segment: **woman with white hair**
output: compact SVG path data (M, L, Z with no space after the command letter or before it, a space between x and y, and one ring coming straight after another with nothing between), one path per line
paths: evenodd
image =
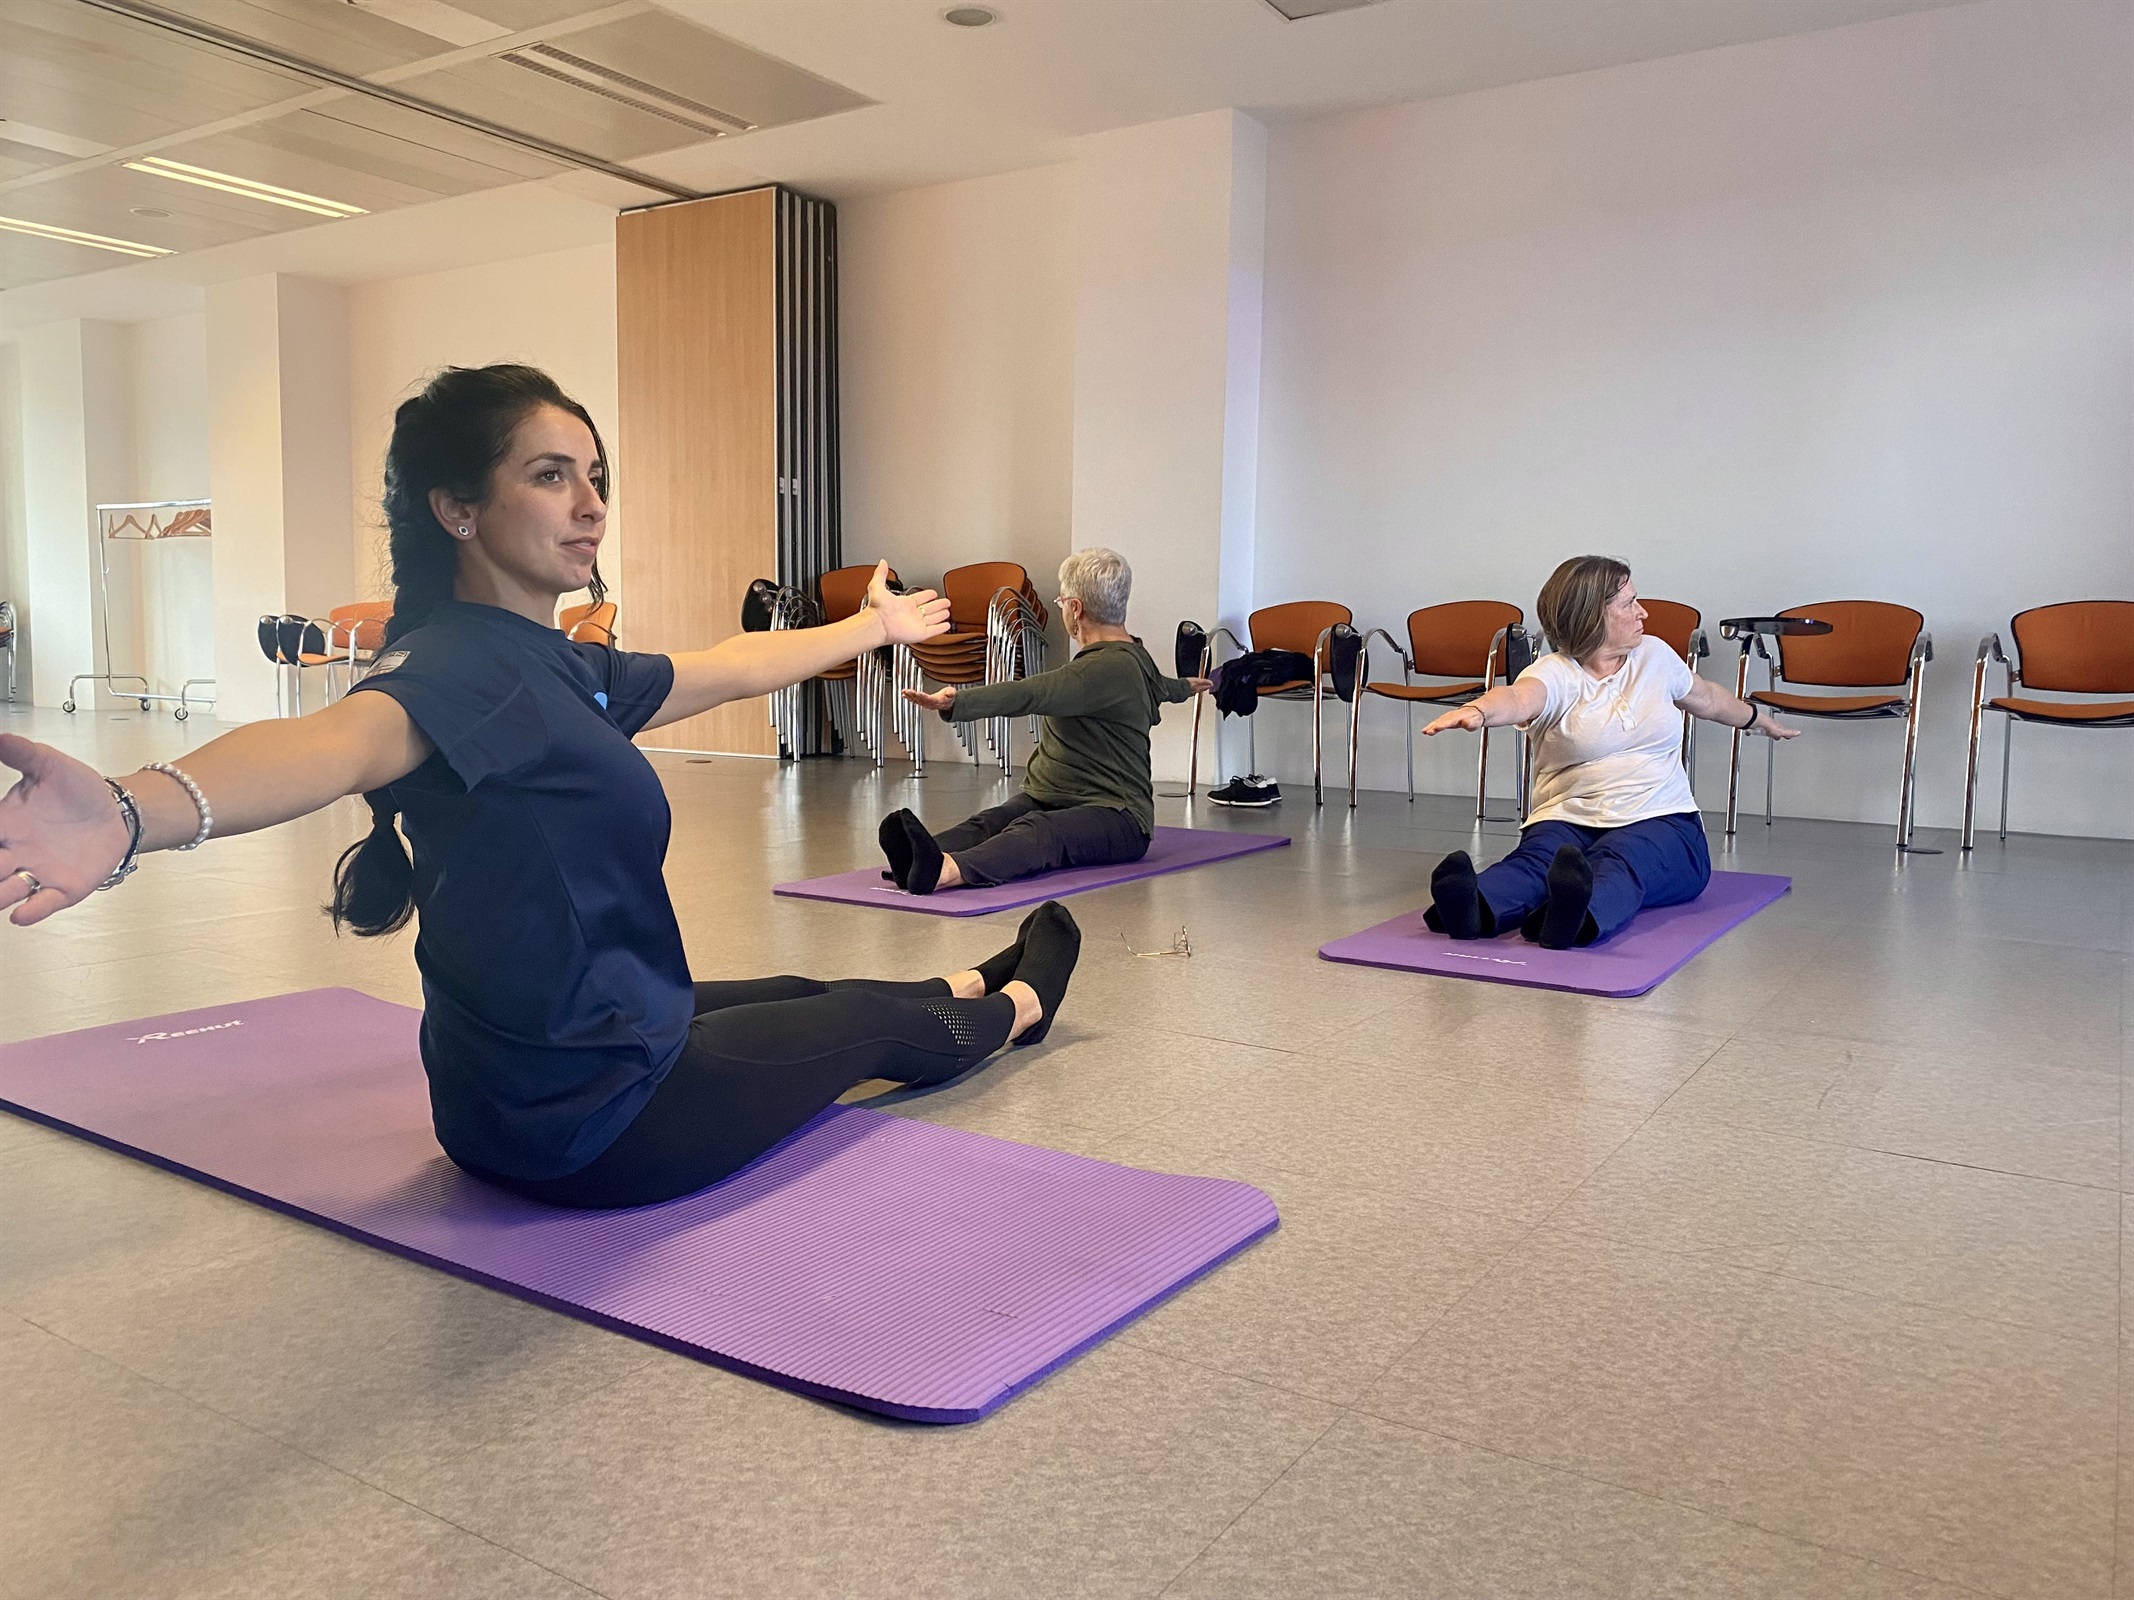
M1074 552L1061 564L1057 607L1077 654L1060 668L1015 681L978 687L903 691L911 701L956 722L1033 715L1046 718L1043 738L1028 764L1021 793L935 837L911 811L900 809L883 820L878 836L898 887L924 895L964 885L990 886L1061 868L1135 862L1146 854L1155 824L1149 735L1164 703L1179 703L1210 687L1206 680L1165 677L1125 624L1132 574L1124 558L1110 549L1094 547Z

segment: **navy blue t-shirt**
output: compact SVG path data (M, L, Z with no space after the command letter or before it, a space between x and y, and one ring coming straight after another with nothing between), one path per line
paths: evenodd
M426 1001L420 1041L439 1142L458 1162L501 1175L534 1181L571 1174L599 1156L642 1107L683 1049L694 1007L690 973L662 874L672 818L656 773L630 739L664 703L674 680L670 658L569 641L561 632L500 608L450 601L398 641L356 689L391 695L437 750L390 789L412 850L419 930L415 950Z

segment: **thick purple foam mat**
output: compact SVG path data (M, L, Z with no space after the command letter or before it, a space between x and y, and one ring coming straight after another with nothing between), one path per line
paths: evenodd
M436 1146L415 1038L419 1013L345 989L324 989L0 1046L0 1105L384 1249L775 1384L903 1419L941 1423L974 1421L1277 1226L1272 1201L1246 1183L1147 1172L852 1107L834 1107L760 1161L715 1188L662 1205L618 1212L573 1212L538 1206L468 1178Z
M1455 941L1425 928L1420 910L1406 912L1374 927L1321 946L1319 954L1329 960L1621 998L1646 994L1718 938L1790 890L1790 877L1716 871L1704 893L1694 902L1640 913L1625 930L1600 945L1563 951L1546 951L1513 932L1492 940Z
M986 888L958 888L926 896L908 894L883 878L880 866L773 886L776 895L867 905L940 916L963 917L1026 907L1056 898L1239 857L1291 844L1287 836L1158 826L1146 855L1138 862L1099 867L1069 869Z

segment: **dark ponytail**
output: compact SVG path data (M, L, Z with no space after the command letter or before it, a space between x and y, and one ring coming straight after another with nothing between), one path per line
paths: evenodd
M398 409L385 463L383 507L388 528L394 609L385 632L386 648L427 621L436 607L454 596L459 545L433 512L429 497L436 488L463 502L480 505L489 497L491 480L521 422L545 406L563 410L584 422L593 435L598 488L604 500L608 492L608 463L604 445L589 413L540 370L519 364L445 369ZM335 925L365 937L389 934L405 926L412 916L413 867L394 823L397 808L383 788L366 796L375 820L371 834L342 854L336 869L333 902L326 908ZM607 590L596 563L588 589L595 604L605 599Z

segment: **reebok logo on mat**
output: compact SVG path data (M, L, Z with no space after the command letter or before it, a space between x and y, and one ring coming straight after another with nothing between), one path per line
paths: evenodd
M1446 959L1460 959L1504 965L1523 966L1529 964L1523 960L1482 955L1469 954L1462 952L1446 952Z
M207 1025L190 1029L165 1032L151 1032L127 1041L135 1044L180 1038L241 1027L245 1024L241 1019L234 1019L223 1023Z

